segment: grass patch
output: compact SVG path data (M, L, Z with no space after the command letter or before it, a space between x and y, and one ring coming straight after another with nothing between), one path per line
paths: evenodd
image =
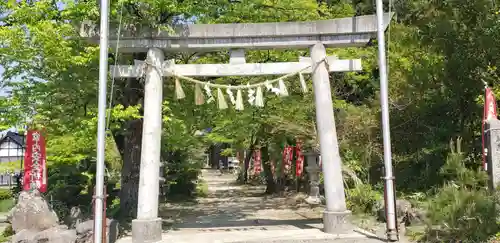
M205 181L201 180L199 180L198 184L197 182L196 192L196 196L199 197L207 197L209 192L208 185Z
M0 242L9 242L11 237L9 235L9 237L1 235L0 236Z
M0 212L5 213L5 212L9 212L15 205L15 203L14 199L3 199L5 200L0 200Z

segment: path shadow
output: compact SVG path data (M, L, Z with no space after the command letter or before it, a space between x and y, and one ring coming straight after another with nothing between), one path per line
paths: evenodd
M387 241L387 239L368 232L364 230L358 229L354 229L354 231L365 236L370 239L374 239L382 241Z
M239 221L243 220L259 211L282 212L292 213L301 218L312 218L301 216L296 210L309 208L313 209L317 207L311 206L300 203L286 203L287 200L293 201L293 199L289 199L285 197L271 197L267 198L261 197L229 197L225 198L221 197L215 197L211 198L206 198L203 203L188 203L181 205L177 205L173 204L164 206L161 210L160 217L171 220L176 223L198 222L207 220L214 221Z

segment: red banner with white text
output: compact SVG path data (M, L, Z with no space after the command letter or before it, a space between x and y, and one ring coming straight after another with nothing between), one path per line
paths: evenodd
M292 166L293 154L293 146L289 146L285 145L282 155L282 163L284 166L284 170L285 174L289 174L291 170Z
M254 151L253 157L254 173L255 175L259 175L260 174L262 170L261 155L261 150L259 149L255 150Z
M35 189L41 192L47 192L47 178L46 157L46 153L45 140L43 136L40 131L34 130L28 130L26 137L26 147L24 161L23 189L26 191Z
M485 101L483 114L482 129L482 148L483 167L486 171L487 170L486 159L486 155L487 151L485 149L485 125L488 120L493 119L497 119L497 107L496 100L494 96L493 92L489 87L485 87Z
M303 172L304 159L304 155L302 153L302 143L301 141L297 139L296 144L295 151L296 149L296 176L300 178Z

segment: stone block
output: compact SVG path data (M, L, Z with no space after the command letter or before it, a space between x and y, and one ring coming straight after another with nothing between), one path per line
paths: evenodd
M162 238L162 222L160 218L154 219L136 219L132 221L132 243L149 243L160 242Z
M38 243L42 242L59 243L74 243L77 237L75 230L69 230L65 225L61 225L54 227L42 231L36 232L38 231L24 229L15 234L12 238L11 243Z
M324 231L325 233L334 234L341 234L352 231L354 227L349 223L348 219L351 214L351 212L347 210L343 212L340 212L324 211L323 216Z
M76 225L77 239L77 243L91 243L93 242L93 238L94 221L92 220L87 220L87 221L80 223ZM113 219L108 218L106 221L106 242L109 243L113 243L117 241L118 237L118 221Z
M10 212L9 218L12 225L12 228L16 233L22 230L42 231L50 228L58 226L58 218L56 214L49 206L46 200L37 192L27 192L25 191L20 193L18 202L14 208Z

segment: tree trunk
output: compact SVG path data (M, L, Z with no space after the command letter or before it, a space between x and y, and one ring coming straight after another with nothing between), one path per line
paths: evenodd
M125 122L123 127L127 132L123 135L119 136L115 136L115 140L122 140L116 142L122 155L123 163L121 173L121 189L119 194L120 202L120 218L134 218L137 216L138 190L140 170L140 163L142 139L142 120L137 119L132 121Z
M219 144L213 144L211 147L211 152L210 156L211 162L211 168L214 169L219 169L220 165L221 155L220 156L221 150L221 145Z
M252 157L254 149L254 145L252 144L248 150L244 160L243 178L243 182L246 184L248 181L248 172L250 165L250 161Z
M271 166L271 162L269 154L268 144L265 144L265 146L261 148L262 157L263 169L265 174L266 180L266 189L265 193L268 194L272 194L276 192L276 183L275 183L273 175Z
M143 121L140 118L123 122L119 131L116 131L114 135L115 141L120 152L123 162L121 173L121 189L119 194L120 202L120 218L135 218L137 215L138 195L138 191L140 171ZM120 80L123 82L117 82L117 86L119 85L120 96L117 95L118 102L126 108L132 106L143 104L144 92L144 88L139 79L133 78ZM146 53L138 53L133 55L133 59L137 59L142 60L146 58ZM143 114L142 108L139 114Z
M248 181L248 172L250 165L250 161L253 155L254 149L255 151L255 146L258 140L258 138L254 138L258 135L253 133L250 139L250 145L248 150L247 151L244 162L244 170L242 174L243 178L242 182L243 181L246 184Z

